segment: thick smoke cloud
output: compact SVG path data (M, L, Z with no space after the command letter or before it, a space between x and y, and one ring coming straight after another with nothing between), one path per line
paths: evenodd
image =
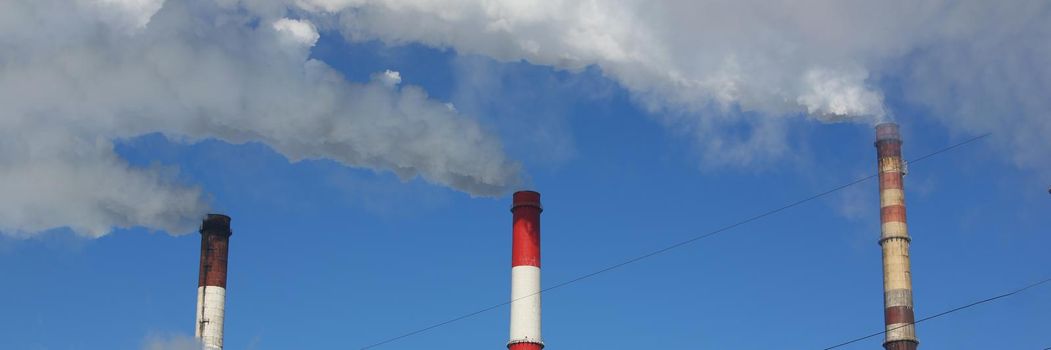
M212 137L233 143L262 142L293 161L320 158L332 159L350 166L392 171L402 178L417 177L475 195L497 195L518 183L520 166L505 157L500 141L473 120L460 115L419 88L401 85L397 72L381 72L368 84L350 83L324 63L307 57L319 35L313 22L246 11L235 2L203 0L170 1L150 0L14 0L0 2L0 194L0 232L23 235L65 226L84 236L101 236L116 227L145 227L177 234L191 231L208 207L203 190L179 183L172 169L134 168L113 152L113 140L160 132L172 139L189 142Z
M1051 20L1051 3L1041 0L999 1L974 0L954 1L848 1L826 0L778 1L755 0L673 1L616 0L591 1L363 0L293 0L294 5L319 17L329 17L351 39L380 39L392 44L418 42L507 61L524 60L536 64L571 70L594 65L633 93L640 103L668 119L670 124L696 134L709 163L747 165L784 155L785 117L804 115L826 122L849 121L872 122L892 117L884 104L886 81L894 81L911 101L930 110L951 129L969 133L995 131L994 138L1023 165L1037 165L1051 146L1050 100L1046 93L1051 87ZM750 133L740 134L742 124Z
M353 166L392 171L405 178L416 176L477 195L497 194L518 182L518 165L505 158L498 140L474 122L415 87L401 86L398 72L378 72L368 84L348 82L322 62L307 58L320 29L338 29L348 40L381 40L391 44L417 43L510 61L522 60L569 71L593 66L631 92L637 102L674 128L695 135L707 164L748 166L787 156L789 120L803 116L826 122L854 121L867 123L897 117L884 103L890 88L958 133L994 132L993 139L1017 164L1049 170L1051 87L1051 3L1042 0L998 1L846 1L824 0L779 1L719 0L710 1L574 0L526 1L430 0L0 0L0 193L10 194L0 205L0 231L26 233L67 225L86 235L102 235L112 227L144 226L174 232L187 232L207 206L201 189L179 184L170 170L133 168L112 152L112 140L156 132L187 142L213 137L234 143L263 142L290 159L329 158Z

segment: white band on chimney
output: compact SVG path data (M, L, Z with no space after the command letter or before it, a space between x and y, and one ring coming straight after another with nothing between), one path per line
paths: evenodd
M200 340L205 350L221 350L223 347L223 331L225 300L225 288L217 286L200 286L198 289L198 296L195 337Z
M541 336L541 321L540 268L535 266L524 265L512 267L512 274L510 343L521 343L526 342L543 344Z

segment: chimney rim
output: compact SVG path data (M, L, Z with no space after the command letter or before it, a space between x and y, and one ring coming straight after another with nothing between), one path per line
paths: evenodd
M231 221L232 219L229 215L218 213L207 213L205 219L206 220L213 218L218 218L225 219L225 221Z
M233 234L230 225L232 218L228 215L216 213L208 213L202 221L199 231L202 235L209 231L218 231L218 233L224 233L228 236Z
M878 124L874 127L876 136L876 140L877 146L880 141L896 141L900 142L902 139L900 131L900 125L896 123L892 122L885 122Z
M541 195L539 192L531 190L521 190L514 192L512 199L512 206L510 210L513 212L520 207L534 207L542 212L543 208L541 202Z

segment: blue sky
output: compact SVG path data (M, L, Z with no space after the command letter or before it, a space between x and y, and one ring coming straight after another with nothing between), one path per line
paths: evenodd
M416 43L392 44L377 40L347 41L336 31L323 31L308 55L328 64L352 82L366 83L376 71L400 71L401 86L420 86L433 100L449 102L500 140L508 157L522 164L525 188L542 192L543 282L548 287L736 222L871 174L875 168L872 125L865 123L823 123L794 113L778 120L785 136L782 152L754 163L726 164L713 160L691 124L678 122L680 115L704 115L712 110L658 109L597 64L571 70L517 60L508 61ZM474 196L420 177L401 179L389 170L350 166L323 157L294 162L264 142L234 143L208 138L186 140L156 132L113 139L115 153L135 168L163 169L184 186L198 186L213 210L232 216L225 347L229 349L355 349L505 301L510 293L510 195ZM548 349L818 349L881 330L883 323L877 182L868 181L755 222L544 294L543 330ZM200 235L174 235L138 226L91 239L62 228L31 235L0 235L0 275L7 281L0 291L0 349L138 349L157 339L192 336ZM910 230L917 319L1050 277L1051 201L1047 168L1014 158L1009 135L995 135L913 165L905 181ZM930 349L1041 349L1051 346L1051 285L918 325L921 346ZM956 127L937 116L938 108L916 103L897 67L871 81L903 128L905 158L915 158L988 131ZM503 307L376 348L500 349L507 343L508 309ZM754 131L746 121L765 114L735 107L719 112L738 121L720 129L724 136ZM879 348L883 337L875 337L844 349ZM895 64L910 65L909 56Z

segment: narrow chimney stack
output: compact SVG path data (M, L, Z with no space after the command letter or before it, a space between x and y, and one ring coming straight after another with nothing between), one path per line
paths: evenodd
M903 161L901 155L902 141L898 125L893 123L884 123L876 126L876 143L880 184L881 220L881 237L879 241L882 249L883 260L885 316L886 335L883 346L887 350L916 350L919 343L915 333L909 249L911 240L907 230L903 180Z
M200 227L201 241L201 251L197 308L196 314L195 337L202 343L204 350L223 350L223 334L227 277L228 245L231 234L230 224L231 218L225 215L217 214L208 214Z
M540 215L543 210L540 201L540 193L532 191L521 191L514 193L511 211L513 215L512 278L510 340L507 346L509 350L541 350L544 346L541 335L540 230Z

